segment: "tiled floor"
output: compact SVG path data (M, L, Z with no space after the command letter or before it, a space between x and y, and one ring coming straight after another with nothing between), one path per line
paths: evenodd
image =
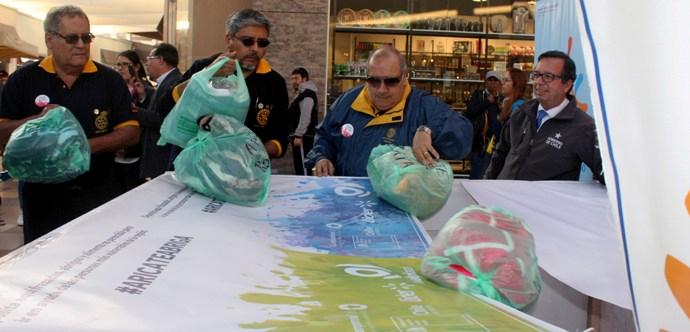
M17 195L17 184L16 180L10 180L8 181L0 182L0 195L2 198L2 204L0 204L0 257L23 245L23 235L21 226L17 226L17 219L19 212L19 207ZM272 166L273 174L294 174L292 155L289 147L286 156L280 159L272 161Z

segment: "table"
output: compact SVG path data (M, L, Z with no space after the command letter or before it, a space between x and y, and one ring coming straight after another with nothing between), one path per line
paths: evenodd
M370 331L380 330L423 331L449 327L470 329L508 327L514 331L561 330L556 327L504 306L493 306L473 297L431 284L418 274L419 258L425 251L430 239L417 220L375 197L367 180L362 178L322 178L273 175L271 195L264 206L255 208L235 206L192 193L168 173L102 206L0 259L0 326L13 330L61 331L74 329L187 331L193 329L205 331L259 329L314 331Z

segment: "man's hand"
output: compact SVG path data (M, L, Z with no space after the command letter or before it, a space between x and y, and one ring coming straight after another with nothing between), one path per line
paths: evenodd
M332 176L334 173L334 166L330 160L324 158L324 159L319 160L316 164L314 168L314 175L320 177L328 176Z
M300 137L294 137L293 142L292 140L293 147L297 147L298 148L302 146L302 138Z
M432 139L430 133L417 131L413 139L412 150L414 155L418 161L426 166L433 166L440 157L437 151L433 148L432 143Z
M235 60L237 52L235 51L228 51L223 53L214 60L208 67L212 66L225 58L231 59L227 61L214 75L215 76L225 77L235 73L236 71L235 64Z

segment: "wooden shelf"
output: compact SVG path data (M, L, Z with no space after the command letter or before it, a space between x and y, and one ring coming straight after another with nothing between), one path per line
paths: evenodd
M348 26L341 26L335 25L335 32L363 33L392 34L397 34L406 35L410 32L409 28L397 28L375 27Z

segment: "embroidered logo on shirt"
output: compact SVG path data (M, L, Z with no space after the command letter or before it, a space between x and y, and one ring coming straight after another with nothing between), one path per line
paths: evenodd
M562 148L563 144L563 142L559 140L562 136L560 132L554 135L554 137L548 137L546 141L546 144L551 146L555 148L560 150Z
M107 132L108 128L108 111L99 111L98 109L94 109L94 114L97 115L94 121L94 124L96 129L96 133L99 134Z
M269 121L271 110L273 106L271 105L267 105L258 101L258 99L257 98L256 106L257 110L256 121L259 127L265 127Z

